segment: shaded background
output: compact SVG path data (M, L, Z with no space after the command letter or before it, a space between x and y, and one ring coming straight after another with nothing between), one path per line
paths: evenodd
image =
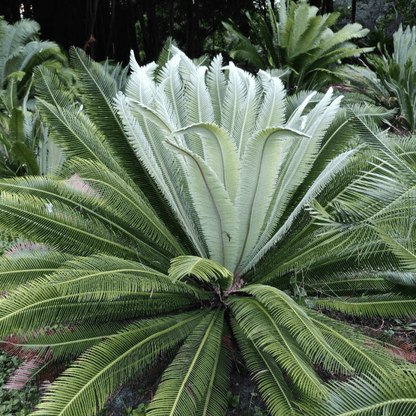
M109 58L127 65L130 49L134 50L137 58L141 57L144 63L157 59L164 42L168 36L173 36L183 50L191 57L197 57L206 52L215 53L216 48L221 48L222 37L218 35L222 28L221 21L231 18L243 26L247 24L244 12L265 4L267 0L211 0L207 1L197 0L38 0L1 0L0 5L0 12L10 24L20 19L21 3L24 8L23 17L35 19L41 26L41 38L57 42L66 50L73 45L84 48L92 35L96 41L87 44L87 52L96 60L100 61Z

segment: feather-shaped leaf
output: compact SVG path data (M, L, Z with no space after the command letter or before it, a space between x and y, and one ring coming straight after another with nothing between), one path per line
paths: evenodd
M233 323L233 332L237 339L247 366L253 377L257 381L260 390L264 398L268 405L268 408L273 416L297 415L295 399L285 379L281 370L272 357L261 349L253 342L247 338L235 320Z
M180 256L182 257L177 257L171 260L171 266L169 270L169 276L175 280L180 280L187 276L193 275L198 279L212 283L218 282L223 290L227 289L231 285L233 277L232 272L221 265L209 259L205 259L193 256Z
M166 142L173 151L174 151L190 160L189 169L191 173L190 178L189 191L192 197L194 205L201 214L200 218L201 226L203 230L210 253L210 258L230 269L235 257L236 251L236 247L238 240L234 234L230 234L229 230L236 230L237 218L236 211L230 200L228 193L216 175L212 170L199 156L184 148L176 145L170 142Z
M119 332L118 336L109 338L101 344L93 347L86 353L70 368L61 377L49 390L46 394L48 400L40 403L34 416L46 413L56 416L60 415L75 416L82 414L89 416L96 414L97 406L102 407L106 399L119 383L125 381L134 374L141 370L143 371L156 361L161 351L168 351L175 347L188 335L200 318L200 313L194 312L174 317L167 317L134 323Z
M239 163L235 145L229 136L226 131L212 124L204 123L191 125L176 131L172 134L184 134L190 132L196 132L200 136L204 146L204 160L216 174L219 179L223 184L225 189L228 193L232 202L236 197L239 175Z
M221 348L224 320L224 312L219 309L217 311L206 314L200 323L186 340L175 359L162 376L162 382L148 410L149 416L165 415L192 415L206 406L204 400L212 378L212 369L217 367L220 356L218 352ZM223 402L221 408L225 408Z
M265 307L254 299L240 298L233 297L229 299L229 304L232 312L245 335L251 341L261 350L271 355L279 365L292 379L297 389L308 396L320 396L325 395L325 387L321 384L319 379L312 368L312 363L296 341L289 333L287 329L277 324L275 319Z

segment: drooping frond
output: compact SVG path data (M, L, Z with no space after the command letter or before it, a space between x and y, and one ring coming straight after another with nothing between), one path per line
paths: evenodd
M313 402L305 409L312 416L320 416L323 414L330 414L334 416L380 416L384 415L395 416L410 415L416 412L416 401L415 397L416 391L416 377L413 369L405 369L380 380L378 377L370 376L357 379L348 383L343 383L335 382L330 385L330 397L327 401Z
M322 362L325 367L334 369L338 371L352 370L344 358L340 355L327 343L322 335L312 323L304 309L298 305L284 292L272 287L263 285L251 285L240 290L250 293L255 296L274 318L277 324L286 328L297 341L301 347L314 362Z
M110 228L137 244L142 252L146 252L146 247L152 241L162 248L171 252L180 254L182 250L167 228L157 216L144 196L140 192L136 192L135 186L127 182L98 162L90 161L74 158L61 171L62 179L26 177L0 181L0 190L36 196L44 198L51 209L55 203L63 203L72 206L74 210L83 212L98 220ZM75 168L77 175L71 175ZM84 175L83 179L78 175Z
M163 270L167 269L167 257L146 244L136 244L127 240L121 235L107 228L99 218L93 216L83 215L75 209L56 199L51 206L50 200L27 194L21 197L20 201L25 200L25 207L16 199L16 195L3 192L0 204L0 211L4 214L1 218L8 218L0 222L0 228L6 228L13 232L24 231L28 238L33 241L45 244L68 252L87 255L96 251L111 254L118 254L125 258L138 259L142 257L145 262Z
M235 320L232 323L233 332L237 339L243 355L246 364L254 379L255 379L272 415L276 416L297 415L297 408L295 399L283 375L282 371L271 356L262 349L256 346L256 344L246 337Z
M72 258L70 255L53 250L46 247L40 248L34 247L27 252L21 253L17 251L13 253L7 254L0 257L0 284L2 288L8 292L20 285L25 284L32 280L53 272L59 268L63 263Z
M412 282L415 278L413 273L393 272L382 272L375 270L365 270L358 272L353 272L351 267L349 270L336 272L331 268L327 269L322 266L317 274L311 270L308 274L308 278L304 280L305 289L311 294L329 297L334 297L343 296L351 294L355 295L365 293L381 293L390 292L395 286L393 282L399 283L403 281Z
M288 329L278 324L275 319L267 309L261 304L255 300L246 298L230 297L228 301L232 312L238 323L245 335L258 348L271 355L280 367L285 371L292 380L298 391L308 396L313 396L317 397L325 395L325 388L312 368L312 363L309 358L300 347L296 339L289 333Z
M45 322L52 323L66 324L80 322L99 322L141 316L147 316L157 313L165 313L184 308L195 304L197 300L194 296L194 292L183 283L175 284L168 278L158 278L147 272L153 279L146 278L146 272L141 271L128 273L115 270L109 272L73 271L64 271L51 278L40 278L31 281L31 287L22 286L1 303L0 331L3 336L25 331L38 329L45 325Z
M414 296L411 295L388 293L380 295L370 295L363 297L349 297L347 298L343 297L332 299L316 299L316 305L330 309L335 309L348 314L359 314L363 316L375 316L388 317L403 316L408 317L416 315L416 300Z
M192 330L200 319L200 312L194 312L186 314L149 320L139 321L124 328L116 335L93 347L76 361L74 365L63 373L61 377L48 391L45 396L48 400L40 403L34 415L40 415L46 412L52 416L77 416L81 414L91 416L96 413L97 406L102 407L106 399L116 387L134 374L147 368L155 362L162 351L168 351L176 347Z
M388 353L383 344L376 339L361 334L357 331L342 322L336 321L326 316L311 309L307 309L307 314L316 327L324 336L327 341L354 369L355 373L362 374L375 374L381 378L386 377L390 372L394 372L397 368Z
M201 412L207 414L206 393L210 394L211 384L217 370L221 353L224 322L224 313L220 308L216 311L206 314L199 324L186 340L176 357L164 373L162 377L162 381L150 406L148 412L149 416L184 415L193 415ZM217 397L218 402L213 410L225 409L226 395Z
M113 322L107 323L96 323L92 325L87 324L62 326L54 331L41 329L37 331L28 333L17 338L11 337L5 341L5 345L8 351L21 351L25 352L30 351L38 356L42 358L51 357L58 360L72 356L77 357L82 354L86 350L108 338L114 337L116 333L126 326L127 323Z

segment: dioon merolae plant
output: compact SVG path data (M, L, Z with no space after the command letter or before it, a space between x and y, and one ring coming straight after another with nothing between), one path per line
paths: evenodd
M172 357L148 410L148 415L222 415L226 413L230 365L229 343L235 341L272 415L340 415L409 414L416 410L414 367L391 356L382 344L318 312L313 306L319 304L366 315L394 316L415 314L415 299L406 287L414 282L412 242L416 175L412 140L391 143L362 106L350 111L340 108L341 98L333 99L332 92L287 97L281 81L260 70L257 78L216 57L207 68L197 66L173 45L162 63L139 66L132 55L130 77L124 93L118 92L115 80L80 50L71 49L71 64L77 74L83 104L72 100L56 77L44 67L36 71L37 104L53 139L65 150L66 162L55 176L32 176L0 180L0 226L31 243L31 249L11 251L0 259L0 279L8 297L0 301L0 331L3 336L15 335L8 347L36 351L39 357L77 357L53 384L42 399L34 415L94 415L114 389L155 363L163 351ZM330 372L347 376L348 384L324 383L315 369L318 365ZM54 334L44 330L58 324ZM405 236L397 232L410 226Z

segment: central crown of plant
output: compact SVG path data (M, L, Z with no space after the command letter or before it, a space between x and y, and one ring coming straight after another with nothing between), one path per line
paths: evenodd
M163 193L201 257L207 257L239 275L251 268L271 245L277 242L282 235L276 229L295 190L307 175L327 129L338 111L340 98L332 102L330 90L307 116L302 113L314 94L309 95L298 109L287 120L286 93L280 80L260 70L257 78L230 63L227 68L228 80L222 69L222 60L220 56L214 59L210 67L197 67L179 50L173 47L174 55L158 73L156 84L153 79L156 63L140 69L133 60L131 80L127 90L127 97L120 93L116 98L116 105L127 132L139 158Z

